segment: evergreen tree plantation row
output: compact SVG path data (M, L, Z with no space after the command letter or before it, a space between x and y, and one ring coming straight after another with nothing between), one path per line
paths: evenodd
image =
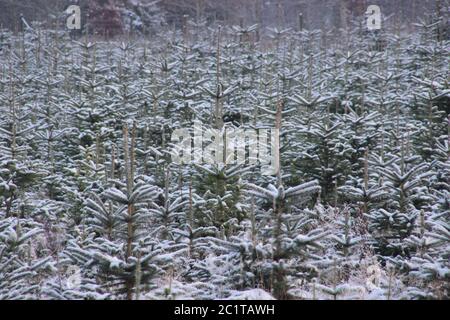
M437 36L437 23L419 22L415 34L405 34L397 28L384 27L375 33L362 30L361 24L346 32L269 29L265 41L252 42L255 27L212 28L198 27L194 35L169 30L151 39L106 40L93 37L71 39L66 32L40 29L38 25L17 35L2 29L0 39L0 299L241 299L264 298L287 299L448 299L450 287L450 134L449 41ZM273 176L261 174L260 164L175 164L171 157L171 133L178 128L193 128L195 120L217 128L279 128L279 171Z

